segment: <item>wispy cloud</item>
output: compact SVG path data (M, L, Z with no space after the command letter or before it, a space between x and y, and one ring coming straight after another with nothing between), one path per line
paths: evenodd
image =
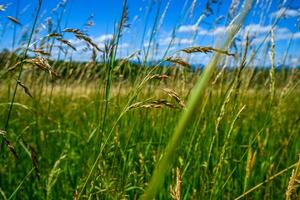
M198 27L195 25L183 25L179 27L178 32L181 33L186 33L193 32L197 31Z
M251 34L259 34L269 32L271 31L272 27L271 25L264 26L259 24L251 24L249 25L244 28L244 32L247 32L245 33L249 32Z
M250 37L255 38L252 40L252 44L259 44L263 42L269 42L270 40L270 34L272 27L273 26L267 25L265 26L257 24L251 24L247 26L241 31L239 35L243 37L245 37L247 32L248 32ZM293 32L287 28L283 27L276 26L275 28L274 26L275 41L280 41L292 39L296 40L300 39L300 32Z
M199 30L200 23L201 23L205 16L205 14L201 14L203 15L200 15L197 21L194 25L181 25L178 30L179 33L181 33L194 32Z
M169 45L172 40L172 43L174 45L183 45L192 44L193 42L193 40L192 39L184 38L174 38L172 39L172 37L166 37L168 38L161 39L159 40L159 44L162 45Z
M226 27L222 26L218 26L220 27L217 27L213 29L208 30L206 29L200 29L198 33L199 35L214 36L223 35L226 31Z
M111 34L104 34L106 35L102 35L100 36L95 38L94 40L99 43L103 43L112 39L113 37L113 35Z
M300 32L293 33L290 31L285 32L281 31L275 31L275 41L280 41L287 40L291 39L291 38L295 40L299 40L300 38ZM269 35L266 39L266 35L262 35L256 38L251 42L254 44L261 44L259 43L266 41L264 42L268 42L272 39L271 38Z
M177 38L168 37L164 38L160 38L158 41L159 46L165 46L170 44L171 42L172 44L173 45L188 45L193 43L193 40L188 38ZM148 47L149 46L149 42L148 41L144 43L144 47Z
M274 18L281 17L289 18L292 17L296 17L300 16L300 9L296 10L294 9L282 8L277 11L272 13L271 12L271 17L276 17Z
M194 32L198 31L198 35L202 35L215 36L220 35L225 33L226 29L226 27L222 26L217 27L213 29L208 30L206 29L200 28L199 29L197 25L183 25L179 27L178 32L181 33L185 33Z

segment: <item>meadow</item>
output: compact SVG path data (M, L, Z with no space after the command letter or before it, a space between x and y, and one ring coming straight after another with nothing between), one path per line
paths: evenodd
M123 57L117 53L125 29L131 29L128 25L128 8L125 1L112 39L102 48L85 32L79 29L66 27L62 30L53 28L39 38L38 26L41 0L36 2L35 14L24 44L14 51L1 51L0 56L0 135L1 139L0 180L0 199L181 199L300 199L300 74L299 67L276 66L276 37L273 28L268 35L269 40L262 41L263 46L266 42L265 54L259 51L260 46L253 47L248 35L244 35L238 52L233 52L231 47L235 37L251 10L256 5L256 1L246 0L228 26L222 43L210 46L190 45L171 54L166 51L157 62L151 62L150 57L151 46L144 52L137 51ZM89 61L76 61L72 59L64 59L77 48L63 34L68 34L86 43L91 51ZM207 55L211 60L203 67L194 67L188 56ZM267 67L258 67L253 60L257 57L262 57L271 64ZM17 17L8 17L14 28L20 26ZM60 49L57 57L51 56L52 47ZM64 9L64 4L61 4L57 12ZM230 59L233 63L233 67L228 64Z

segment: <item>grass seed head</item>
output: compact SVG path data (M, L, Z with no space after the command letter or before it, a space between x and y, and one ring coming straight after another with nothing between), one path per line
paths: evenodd
M11 152L15 159L18 159L18 156L13 145L6 137L6 131L2 130L0 130L0 135L2 138L5 144L8 148L9 151Z
M215 52L223 54L230 56L234 56L236 55L228 52L228 51L220 49L207 46L202 47L198 46L193 46L195 47L191 47L180 50L182 51L189 54L194 53L210 53Z
M79 34L83 35L83 34L79 29L67 28L63 30L63 32L74 33L75 34Z
M83 40L88 44L92 46L94 48L101 52L103 51L92 41L92 39L87 36L83 34L75 34L75 37L79 39L79 40Z
M162 80L163 79L169 78L169 76L167 75L161 74L163 75L157 74L152 75L149 79L149 80L154 79Z
M128 110L140 108L160 108L167 107L171 108L176 109L177 107L168 101L164 99L157 99L159 100L155 100L147 103L141 102L139 102L135 103L128 107Z
M77 51L77 49L71 44L72 43L64 39L60 38L56 38L56 39L64 44L65 44L71 48L75 51Z
M53 37L62 37L62 34L57 33L53 32L55 33L51 33L46 36L50 38Z
M7 16L8 19L14 23L21 26L22 25L19 20L11 16Z
M35 49L33 50L32 51L32 52L37 53L41 55L48 56L50 56L50 53L43 51L45 50L39 49Z
M294 170L293 168L292 174L289 181L288 186L286 193L286 200L297 199L297 188L299 188L300 186L300 153L299 155L299 159L295 168Z
M187 62L182 59L183 58L177 57L170 57L172 56L168 57L167 56L166 61L167 61L177 64L178 64L184 67L191 68L191 65Z
M165 92L172 98L183 108L185 108L185 104L183 100L181 100L181 99L178 93L177 93L173 90L168 88L164 88L163 91Z
M179 168L177 166L176 171L176 184L173 188L171 184L170 186L170 194L172 199L175 200L180 200L181 198L181 194L182 180L182 176L181 176Z
M33 98L33 97L30 91L27 86L20 82L22 81L18 80L17 81L18 85L19 85L23 88L25 93L32 98Z
M25 59L23 62L31 64L35 66L44 71L47 71L50 75L52 79L53 74L55 77L59 77L59 75L50 65L47 59L46 59L42 57L35 57L37 58L29 59Z

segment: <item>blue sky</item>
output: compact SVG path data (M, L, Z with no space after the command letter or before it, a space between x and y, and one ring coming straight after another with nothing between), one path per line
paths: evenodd
M175 30L175 38L168 52L169 55L181 48L198 45L203 46L215 46L217 42L221 40L226 28L230 21L238 12L243 4L243 0L224 1L213 0L128 0L129 22L130 28L126 29L121 39L121 44L118 55L121 57L128 55L137 50L144 50L143 53L148 48L152 29L155 24L155 40L150 42L149 58L154 60L162 57L171 41L173 30ZM299 28L300 20L300 0L256 0L254 6L237 38L236 43L239 49L244 43L246 32L249 31L251 42L251 48L255 48L261 45L263 40L270 31L273 23L278 16L282 16L275 28L276 52L276 64L281 65L286 54L287 56L286 62L292 65L299 65L300 61L299 55L300 45L300 32ZM55 26L55 24L63 10L61 28L75 28L86 29L90 37L94 39L99 46L103 47L104 43L111 38L116 24L121 16L122 8L122 0L67 0L65 9L56 6L63 1L53 0L43 0L43 4L39 20L39 25L40 31L36 36L36 38L47 35L47 26L46 19L51 18ZM29 28L33 20L33 16L38 0L1 0L0 5L5 5L3 11L0 11L1 30L0 47L11 49L12 47L13 29L14 25L7 19L7 16L16 16L16 10L18 18L22 25L17 27L17 41L20 41L25 30ZM73 59L84 60L88 60L91 53L81 51L86 48L83 43L73 38L69 35L63 36L78 47L78 51L72 54ZM267 37L266 42L261 46L260 51L255 60L256 64L269 63L263 61L267 58L264 53L271 37ZM210 57L209 55L195 55L190 59L195 63L207 63ZM93 22L93 26L87 28L85 25L88 21ZM156 25L155 21L157 13L159 14ZM208 4L210 9L206 9Z

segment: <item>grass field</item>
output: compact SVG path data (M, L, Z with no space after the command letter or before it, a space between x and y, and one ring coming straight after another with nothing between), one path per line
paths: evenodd
M0 56L0 120L1 124L0 199L172 199L300 199L300 86L300 68L276 68L274 61L276 36L272 32L266 59L270 60L271 67L253 67L252 59L263 54L252 54L251 44L247 35L238 55L231 55L230 45L236 33L241 27L252 6L251 1L246 1L245 6L241 8L239 17L233 19L224 41L218 48L194 46L181 50L188 55L206 53L211 54L211 61L202 69L192 69L187 59L173 55L162 57L159 63L146 66L147 60L141 63L132 62L135 53L125 58L119 58L117 53L119 41L126 26L127 10L124 4L120 22L112 40L103 51L97 51L97 45L83 33L75 29L65 31L86 42L94 52L102 55L101 61L94 59L88 62L75 62L71 60L56 60L46 55L55 43L72 49L72 44L52 32L48 33L48 44L36 50L36 55L29 54L34 38L34 34L27 37L28 45L20 52L2 52ZM235 58L235 67L226 68L227 59ZM32 33L34 33L37 22L33 21ZM168 61L172 66L163 66Z

